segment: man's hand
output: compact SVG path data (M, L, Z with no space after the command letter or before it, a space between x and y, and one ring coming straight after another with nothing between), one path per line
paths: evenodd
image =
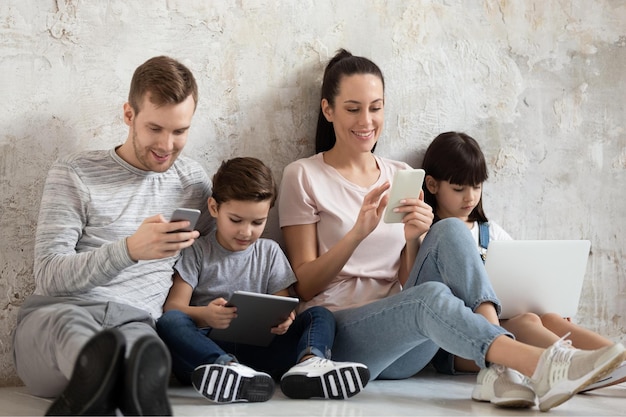
M199 237L199 232L194 230L190 232L173 232L180 229L183 223L188 226L188 222L179 222L171 223L167 222L163 216L159 214L145 219L134 234L127 238L127 247L130 256L134 261L160 259L176 255L183 249L192 245L195 239Z

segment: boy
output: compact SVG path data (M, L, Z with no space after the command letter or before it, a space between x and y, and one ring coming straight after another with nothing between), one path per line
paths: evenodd
M211 401L219 403L268 401L274 393L274 379L281 377L281 390L290 398L323 398L344 399L359 393L369 381L369 371L364 365L350 362L333 362L328 360L335 333L335 319L328 309L317 307L308 309L273 328L271 332L277 335L267 348L211 340L210 328L226 328L236 316L236 307L227 307L227 301L235 290L240 290L285 296L289 296L289 288L296 279L284 254L276 242L260 237L264 230L269 212L276 199L276 186L270 169L256 158L235 158L223 163L213 178L213 194L208 200L209 211L216 221L216 230L196 241L192 247L184 250L175 266L174 282L164 306L164 313L157 325L158 332L168 346L172 357L174 375L184 384L192 383L198 392Z

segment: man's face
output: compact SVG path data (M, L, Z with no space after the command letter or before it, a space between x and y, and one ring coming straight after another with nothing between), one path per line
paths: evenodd
M195 103L191 95L182 103L165 105L158 107L149 100L150 92L144 96L143 102L140 106L140 110L137 114L127 102L124 107L124 116L126 124L130 127L130 134L120 153L123 159L135 167L145 171L164 172L171 167L186 144L188 133L195 108Z

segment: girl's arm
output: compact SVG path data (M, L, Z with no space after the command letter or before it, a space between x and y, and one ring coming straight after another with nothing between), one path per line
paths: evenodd
M296 292L303 301L308 301L325 289L332 280L339 274L358 246L378 225L388 201L388 196L382 197L383 193L390 187L388 182L366 194L356 222L352 229L331 248L325 253L320 256L318 252L318 244L316 224L310 224L286 226L282 228L285 241L287 255L298 280L294 285Z

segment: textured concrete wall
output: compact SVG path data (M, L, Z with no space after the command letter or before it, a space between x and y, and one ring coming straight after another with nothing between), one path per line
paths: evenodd
M340 46L374 59L386 74L387 124L377 152L417 165L429 140L442 130L464 130L480 141L488 157L492 175L485 189L487 213L517 238L586 238L592 240L592 250L577 321L617 340L625 341L626 285L624 268L626 195L626 84L626 4L619 0L421 1L387 0L241 0L237 1L199 0L81 2L76 0L6 0L0 4L0 231L0 385L19 383L12 366L10 334L20 305L33 288L32 265L34 232L42 186L48 167L57 156L76 150L114 147L125 139L126 129L122 122L122 109L133 69L152 55L167 54L184 61L198 75L201 97L186 153L197 158L211 174L223 158L253 154L265 160L279 177L287 162L311 154L322 70L326 61ZM279 238L275 212L267 234Z

